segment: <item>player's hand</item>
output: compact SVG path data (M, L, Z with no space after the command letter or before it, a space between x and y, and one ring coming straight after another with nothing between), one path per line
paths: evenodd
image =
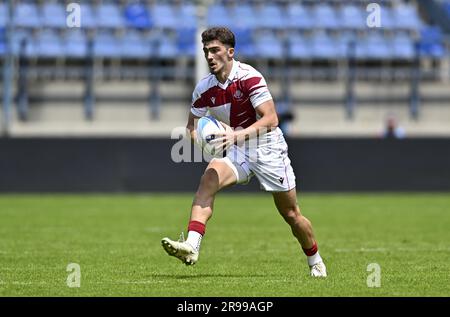
M195 144L199 144L199 138L196 130L194 129L192 130L187 130L187 136L186 134L187 138L188 138Z
M210 143L213 147L214 145L215 151L213 151L219 155L229 148L233 143L233 132L225 132L221 133L217 133L215 136L215 139L210 142Z
M231 137L226 137L226 135L231 134L234 132L232 128L228 125L221 121L218 122L224 127L225 131L225 133L218 133L215 135L215 139L210 142L215 148L215 152L219 155L229 148L233 143L231 142ZM230 141L226 141L229 139Z
M216 152L220 152L224 151L234 144L239 145L243 144L245 141L245 134L242 133L242 130L235 131L230 127L225 124L222 123L224 126L226 130L225 132L221 132L216 134L214 140L209 143L214 145L216 149Z
M201 150L202 146L202 143L196 130L192 130L190 134L191 139L195 145L199 147Z
M233 128L232 128L228 125L221 121L218 122L224 127L224 128L226 132L233 132Z

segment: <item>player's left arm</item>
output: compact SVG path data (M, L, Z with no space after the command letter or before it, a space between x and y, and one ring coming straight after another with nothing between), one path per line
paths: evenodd
M226 132L218 134L219 138L216 138L213 142L219 144L223 142L223 147L226 148L233 144L242 144L247 140L251 138L257 137L273 130L278 127L278 117L273 100L271 99L262 103L255 108L256 112L260 118L254 123L250 126L244 129L238 129L234 130L230 128Z
M278 117L273 100L272 99L264 102L257 106L255 109L256 112L260 118L254 123L250 126L245 129L241 130L234 131L235 135L235 142L237 142L245 140L262 135L275 129L278 127Z

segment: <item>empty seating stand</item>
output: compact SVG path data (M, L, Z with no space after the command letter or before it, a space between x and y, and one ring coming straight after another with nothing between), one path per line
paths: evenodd
M228 26L238 34L239 54L242 58L261 58L282 59L286 57L294 59L343 59L344 44L349 32L362 41L358 50L358 58L409 59L414 52L414 42L420 41L420 54L439 59L447 54L440 35L436 35L440 30L433 30L422 20L414 3L409 1L381 1L381 32L374 32L365 24L368 13L366 9L367 1L291 1L215 0L206 10L205 23L209 26ZM74 45L67 43L69 31L66 24L66 1L49 1L25 0L15 3L12 19L19 35L27 38L28 56L38 52L36 56L73 58L89 52L81 41L94 40L94 53L104 58L147 59L154 55L164 58L179 56L194 57L196 46L194 35L198 26L196 2L192 0L172 1L139 1L123 0L87 1L82 3L81 34L77 34ZM6 4L0 2L0 28L4 30L8 15ZM444 10L450 11L449 1L443 1ZM72 53L65 48L71 46L76 50ZM301 43L309 43L311 47L302 47ZM155 48L154 43L160 43L161 48ZM374 49L377 43L385 46ZM138 44L140 40L147 43ZM376 38L370 39L373 33Z
M81 24L79 28L67 26L67 0L23 0L14 2L11 17L5 0L0 3L0 57L6 56L8 47L6 43L8 26L12 26L11 38L11 52L17 57L33 60L32 65L48 67L48 65L81 66L82 71L72 73L82 78L97 75L93 73L83 72L89 65L101 65L100 71L108 67L118 69L117 77L121 80L129 75L141 77L147 80L150 74L169 74L174 80L188 76L193 80L196 54L199 50L200 39L196 38L198 27L227 26L236 34L236 54L238 59L254 61L263 65L282 67L293 65L301 69L304 65L341 67L350 59L360 64L381 65L394 64L413 65L418 57L441 60L450 56L445 43L447 37L438 25L429 25L422 17L414 1L390 0L376 1L381 7L381 26L373 28L367 25L367 1L307 0L212 0L209 7L198 10L198 0L108 0L79 2L81 7ZM442 9L450 15L450 1L444 0ZM153 72L146 68L156 67ZM127 70L120 74L121 69Z

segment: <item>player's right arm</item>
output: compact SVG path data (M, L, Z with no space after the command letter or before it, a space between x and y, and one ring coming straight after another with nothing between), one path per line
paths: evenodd
M187 125L186 127L189 133L191 140L195 143L197 139L197 134L196 130L197 126L196 127L198 120L201 117L198 117L191 112L190 111L188 120Z
M207 111L207 105L201 93L204 89L202 87L202 81L196 85L196 86L193 92L192 97L192 101L188 121L186 128L188 129L192 142L197 143L197 135L196 131L198 119L206 115Z

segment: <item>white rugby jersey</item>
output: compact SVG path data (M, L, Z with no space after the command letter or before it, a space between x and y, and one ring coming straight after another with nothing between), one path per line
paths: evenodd
M239 127L246 128L250 126L260 118L255 110L256 107L272 98L264 78L259 72L250 65L233 60L233 65L227 81L223 84L218 81L214 74L210 74L201 80L194 89L192 100L191 111L195 116L199 117L206 116L208 109L210 114L221 121L235 129ZM283 133L278 127L275 131L269 132L267 136L277 136Z
M233 60L233 64L232 69L226 82L222 85L213 74L210 74L198 83L193 93L191 112L196 116L201 117L207 114L207 110L213 116L234 128L240 127L245 128L257 121L257 116L255 108L264 102L272 99L265 80L261 74L249 65Z

